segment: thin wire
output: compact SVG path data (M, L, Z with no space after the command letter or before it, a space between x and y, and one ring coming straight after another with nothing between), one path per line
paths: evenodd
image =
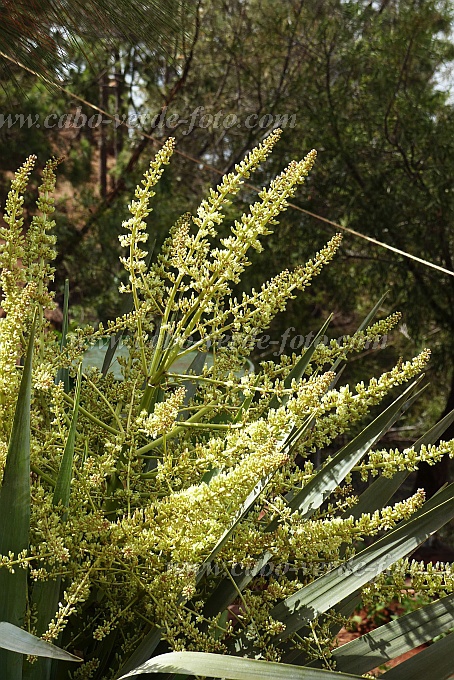
M295 210L333 227L337 230L340 230L367 241L384 249L388 250L450 276L454 276L454 272L448 269L390 245L326 218L305 209L293 203L289 203L288 206ZM55 87L94 110L109 118L120 125L137 132L137 127L132 125L86 100L82 97L72 92L59 83L52 80L40 74L4 53L0 50L0 56L10 61L53 87ZM207 163L180 150L175 149L176 154L204 168L221 176L225 173ZM139 130L140 135L150 140L155 144L163 146L164 142L141 130ZM261 189L249 183L245 183L244 186L256 192L260 192Z

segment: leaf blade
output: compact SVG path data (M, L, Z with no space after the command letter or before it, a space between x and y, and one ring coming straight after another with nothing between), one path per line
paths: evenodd
M62 335L60 345L60 352L63 352L67 344L67 335L69 323L69 280L66 278L64 288L63 312ZM55 380L56 384L63 381L65 393L68 393L70 388L69 375L69 368L58 368L57 375Z
M452 628L454 624L454 595L449 595L418 610L407 614L333 650L333 657L336 661L336 667L343 672L354 672L362 674L428 641Z
M81 388L82 364L80 364L77 376L73 413L66 442L54 491L53 498L53 505L57 505L61 502L63 506L67 507L70 495L70 489L72 478L72 472L76 434L79 411Z
M81 662L82 659L51 644L44 641L22 629L12 624L2 621L0 624L0 648L15 652L19 654L24 654L75 662Z
M30 425L31 385L35 321L33 321L18 395L2 485L0 489L0 554L7 555L10 551L16 555L29 548L30 517ZM23 625L26 609L27 587L27 571L17 567L13 574L4 568L0 568L0 619L17 626ZM21 680L22 656L2 648L0 652L0 666L9 680Z
M411 553L433 533L447 522L454 516L454 484L451 484L425 504L429 510L406 521L367 548L348 560L343 564L318 578L276 606L271 611L271 616L286 623L286 629L275 640L283 640L322 613L326 612L399 559Z
M356 519L364 512L373 512L383 507L400 487L408 476L411 474L411 471L404 470L398 472L391 478L380 476L363 492L359 498L359 502L352 508L345 512L342 517L352 516ZM454 409L438 422L416 441L413 446L418 453L422 445L434 444L442 435L449 426L454 420Z
M339 451L318 473L315 477L296 494L288 503L291 509L299 512L307 520L323 503L351 470L390 427L392 423L399 418L409 395L416 387L422 378L418 378L401 395L356 437ZM276 528L277 520L270 524L270 529Z
M216 678L223 678L229 680L355 680L361 676L356 675L341 675L336 672L328 671L273 662L208 653L196 652L173 652L151 659L140 667L122 676L120 680L144 673L157 673L168 672L180 674L200 675Z
M387 680L427 680L428 677L432 680L446 680L453 676L453 665L452 652L454 644L454 634L451 634L436 642L409 659L388 671L381 676Z
M332 315L330 315L310 344L288 375L284 381L284 387L289 388L293 380L299 381L303 376L318 345L320 340L324 335L332 319ZM270 402L268 408L277 408L288 400L288 398L284 397L280 399L275 395Z
M73 413L56 483L52 501L54 506L62 505L67 508L69 504L76 433L79 410L81 386L82 364L78 368ZM36 631L38 635L44 635L52 619L56 615L60 598L61 584L61 575L56 578L43 581L38 581L34 584L31 595L31 606L36 612ZM24 680L49 680L51 671L51 656L47 656L31 664L26 664L24 668ZM62 515L62 521L66 521L67 511Z

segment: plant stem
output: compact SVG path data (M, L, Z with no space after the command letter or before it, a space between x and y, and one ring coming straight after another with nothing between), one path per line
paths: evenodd
M102 428L114 435L121 435L120 431L119 431L100 420L95 416L81 406L79 406L79 411L92 422ZM72 406L74 406L74 400L70 396L63 392L63 397L66 402Z

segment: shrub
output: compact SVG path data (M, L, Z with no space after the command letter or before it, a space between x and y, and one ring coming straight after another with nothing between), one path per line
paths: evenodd
M280 135L275 131L211 191L194 216L184 215L172 229L159 256L147 264L146 223L154 188L171 156L174 141L168 140L151 164L129 207L131 215L120 238L127 279L120 289L130 310L110 323L67 333L67 314L61 342L49 328L43 311L54 304L48 288L55 256L52 219L55 160L45 166L36 215L24 236L21 199L35 160L31 156L16 175L7 200L1 257L5 317L0 324L0 456L3 480L0 495L0 618L3 631L0 665L5 680L64 678L115 678L154 657L143 669L237 678L258 676L322 678L315 666L361 674L425 640L452 628L452 573L441 565L427 569L403 558L454 515L452 484L425 503L422 491L399 503L386 505L402 481L423 460L434 462L454 452L453 441L433 445L453 417L447 417L405 452L375 448L383 435L417 397L428 351L363 384L337 386L342 362L391 330L400 315L371 323L380 302L353 336L325 345L321 342L327 323L302 351L250 369L245 363L256 339L297 290L303 290L334 255L341 238L337 235L305 265L283 273L237 300L230 294L248 263L249 248L261 249L261 242L306 177L316 157L312 150L301 162L291 162L216 246L216 231L226 207L255 168L264 161ZM380 597L383 583L389 598L405 589L407 575L419 589L440 597L437 602L338 650L333 649L336 634L361 596ZM107 342L102 369L86 366L87 347ZM55 643L84 659L78 670L67 653L45 643ZM358 424L386 398L388 404L362 428ZM354 477L373 481L362 495L355 493ZM122 380L115 377L112 361L120 363ZM297 665L263 665L256 659ZM321 466L313 465L313 452L321 454ZM340 435L348 442L335 451ZM444 648L449 635L436 642Z

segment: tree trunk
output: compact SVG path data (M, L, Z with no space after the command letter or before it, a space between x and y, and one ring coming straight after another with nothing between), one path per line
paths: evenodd
M100 196L104 199L107 194L107 146L105 125L101 122L99 129L99 138L98 142L99 146L99 174ZM108 100L107 89L108 85L106 71L101 76L99 86L99 97L100 103L99 105L102 110L107 110Z

